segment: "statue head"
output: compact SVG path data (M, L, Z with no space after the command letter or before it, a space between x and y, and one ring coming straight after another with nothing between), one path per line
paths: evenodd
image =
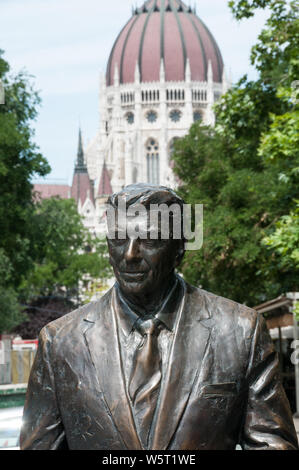
M123 293L130 295L144 296L160 291L162 286L167 284L174 276L175 269L181 263L185 250L185 240L182 233L183 215L183 201L173 190L160 186L139 183L125 187L122 191L111 196L107 202L108 214L110 208L115 216L114 232L112 237L108 234L108 244L110 259L117 280Z

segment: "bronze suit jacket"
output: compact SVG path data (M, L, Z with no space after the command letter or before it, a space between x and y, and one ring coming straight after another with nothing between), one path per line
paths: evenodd
M288 402L278 376L278 360L263 319L254 311L244 306L193 287L183 282L185 291L182 308L179 313L169 358L168 368L163 378L160 395L152 427L151 450L211 450L234 449L238 443L246 450L266 449L281 450L298 449L298 443ZM38 350L29 381L21 435L21 449L136 450L142 449L134 421L131 405L125 388L116 323L115 288L112 288L103 298L57 320L45 327L41 332Z

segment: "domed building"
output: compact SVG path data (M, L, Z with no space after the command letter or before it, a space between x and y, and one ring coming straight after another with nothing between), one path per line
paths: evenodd
M229 87L225 77L223 60L218 46L212 34L193 9L180 0L148 0L140 7L133 10L132 16L120 32L111 51L107 66L106 76L101 78L100 93L100 124L98 133L85 150L85 164L95 193L90 195L90 186L85 183L89 193L85 204L80 203L80 211L84 216L85 205L90 222L93 217L97 220L102 219L104 209L103 204L103 180L113 193L128 184L139 182L147 182L175 187L175 178L171 169L171 158L174 140L187 134L193 122L201 120L204 124L214 125L213 105ZM76 170L76 182L80 177L77 163Z

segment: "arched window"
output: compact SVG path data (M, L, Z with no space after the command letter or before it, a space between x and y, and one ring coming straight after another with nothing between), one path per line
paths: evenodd
M157 121L158 117L158 115L156 111L152 110L146 113L146 117L148 122L153 123Z
M125 115L126 120L129 124L133 124L135 119L134 114L135 113L129 112Z
M199 110L195 110L193 114L193 118L194 122L197 122L202 120L202 114Z
M182 116L182 112L181 111L177 109L172 109L174 110L171 110L170 114L169 114L171 121L176 123L180 121Z
M149 139L146 145L147 172L147 177L148 183L155 184L159 184L160 180L160 166L159 149L159 145L156 140L152 139Z

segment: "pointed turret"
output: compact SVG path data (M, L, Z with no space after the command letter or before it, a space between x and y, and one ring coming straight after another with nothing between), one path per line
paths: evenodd
M74 172L73 181L71 189L71 197L75 199L78 205L79 211L82 209L87 199L89 199L93 203L94 199L93 195L94 191L93 184L89 177L88 172L87 166L85 162L84 155L82 136L81 129L79 129L79 135L77 157Z
M75 173L87 173L87 167L84 160L84 153L83 148L82 137L81 128L79 128L79 134L78 145L77 158L75 168Z
M103 168L102 167L102 172L98 188L97 195L99 197L107 197L113 194L110 177L106 163L105 159L104 161Z

